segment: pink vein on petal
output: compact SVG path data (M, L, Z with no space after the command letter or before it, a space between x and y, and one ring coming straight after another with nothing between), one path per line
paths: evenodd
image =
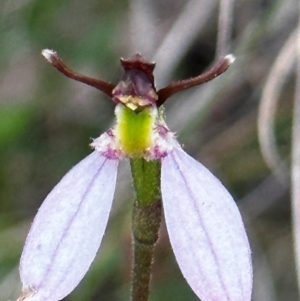
M110 160L95 151L68 172L58 185L50 193L42 205L34 221L25 245L21 260L20 271L22 281L24 286L29 286L36 291L36 294L29 298L28 301L51 301L60 300L74 289L85 274L94 258L101 242L107 222L115 188L118 160Z
M199 212L199 208L197 206L197 197L194 195L196 191L195 191L190 187L189 183L186 179L184 174L179 165L178 162L174 156L174 154L171 154L173 157L176 168L180 174L185 185L187 189L189 199L191 200L191 205L193 206L193 210L197 213L199 217L201 216L201 212ZM219 259L213 247L213 243L210 236L208 232L210 230L206 228L201 219L198 220L198 221L204 233L211 248L210 250L213 256L216 266L220 266ZM220 270L217 270L218 278L219 281L221 285L226 293L225 295L227 296L229 295L227 291L227 289L220 274ZM193 233L191 232L186 232L186 235L189 241L193 241ZM189 250L195 254L194 249ZM177 216L182 220L182 215ZM180 223L183 224L184 226L184 223Z
M162 160L162 171L161 182L162 196L167 227L174 252L179 265L185 278L197 295L204 301L249 301L251 297L252 279L252 270L249 245L242 221L236 205L230 195L220 182L203 166L183 151L180 147L176 147L169 155Z

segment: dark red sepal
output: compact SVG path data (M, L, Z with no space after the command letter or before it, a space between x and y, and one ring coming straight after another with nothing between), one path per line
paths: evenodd
M154 86L154 77L153 72L155 67L155 63L150 63L144 60L140 54L137 54L132 57L133 58L125 59L121 59L120 61L125 73L131 70L139 70L146 74L147 76L150 80L153 86Z

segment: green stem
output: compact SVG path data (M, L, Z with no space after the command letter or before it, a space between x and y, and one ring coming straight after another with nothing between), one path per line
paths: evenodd
M160 161L147 161L141 158L131 159L131 166L133 178L133 182L136 194L136 198L134 202L133 215L133 224L132 228L133 236L133 254L132 277L132 301L148 301L149 289L151 274L151 268L153 260L154 245L157 242L159 229L161 220L161 209L162 211L160 188Z

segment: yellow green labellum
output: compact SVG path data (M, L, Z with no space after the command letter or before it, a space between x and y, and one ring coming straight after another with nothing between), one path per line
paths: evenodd
M116 133L116 137L124 154L130 157L138 157L143 155L143 153L151 148L153 144L153 131L155 123L157 112L157 108L145 108L139 112L134 111L127 107L122 104L116 106L115 114L117 118Z

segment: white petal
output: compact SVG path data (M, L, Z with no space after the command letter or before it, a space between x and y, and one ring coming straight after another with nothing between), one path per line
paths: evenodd
M252 286L252 268L249 244L240 215L235 203L230 195L220 182L202 165L184 152L181 148L177 147L166 157L162 161L161 189L166 223L170 239L179 267L190 286L202 301L250 301Z
M60 300L70 293L78 284L84 276L95 256L100 245L107 223L115 188L118 160L112 160L108 159L97 152L93 152L68 172L56 187L50 192L37 213L26 241L21 259L20 272L24 294L31 291L35 292L32 296L27 298L26 301L55 301Z

